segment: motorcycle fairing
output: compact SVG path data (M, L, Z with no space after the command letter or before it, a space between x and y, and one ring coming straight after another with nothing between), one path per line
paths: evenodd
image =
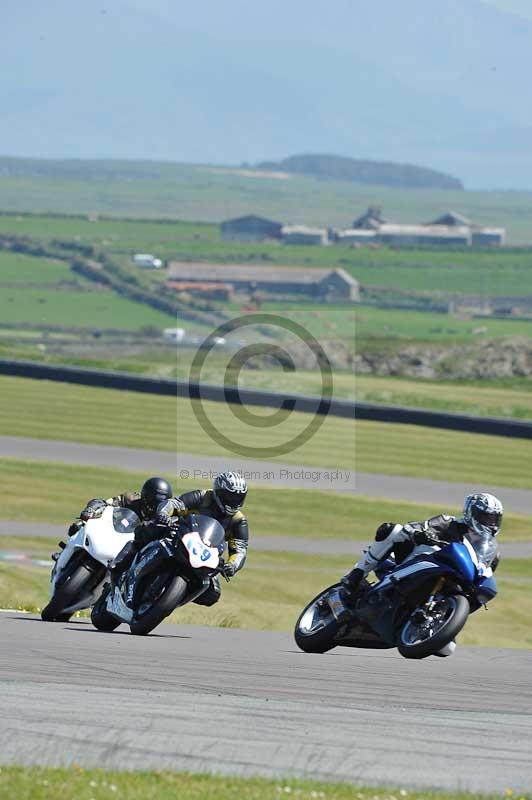
M190 563L193 568L200 568L205 567L216 568L219 563L219 554L217 548L207 546L202 540L198 532L186 532L182 537L182 541L187 550Z
M477 594L478 598L481 603L486 603L497 595L497 585L495 579L491 576L481 576L477 584Z
M426 582L428 578L432 580L441 575L449 575L468 584L472 584L477 576L478 561L466 546L460 543L452 543L432 553L424 552L410 558L396 567L362 596L357 607L357 614L362 621L367 623L389 646L395 646L396 629L399 621L398 617L406 590L415 591L416 587ZM475 558L473 563L472 554Z

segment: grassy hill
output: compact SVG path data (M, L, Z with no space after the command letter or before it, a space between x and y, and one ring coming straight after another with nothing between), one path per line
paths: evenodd
M438 171L410 164L402 164L379 161L360 160L333 155L308 154L292 156L277 162L262 162L256 166L262 169L288 172L328 180L349 181L364 184L395 187L405 189L426 188L462 190L464 185L458 179Z

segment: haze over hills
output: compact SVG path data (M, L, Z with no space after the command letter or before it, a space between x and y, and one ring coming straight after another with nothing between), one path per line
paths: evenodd
M463 178L467 187L532 189L532 108L528 76L532 70L532 22L478 0L382 0L378 5L359 0L314 0L311 7L303 0L272 0L267 4L251 4L245 0L202 0L177 6L174 0L114 0L97 4L73 3L68 0L3 0L4 39L0 60L0 99L3 109L0 154L59 158L134 158L218 164L277 160L296 152L340 153L355 158L419 164Z

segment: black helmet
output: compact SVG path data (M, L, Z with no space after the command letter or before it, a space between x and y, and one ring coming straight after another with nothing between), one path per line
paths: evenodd
M222 511L228 514L234 514L241 509L244 504L248 490L246 481L239 473L233 472L225 472L216 476L213 485L214 496L217 504Z
M152 477L145 482L141 490L141 498L148 511L154 513L160 504L171 497L173 493L171 485L165 479L158 477Z

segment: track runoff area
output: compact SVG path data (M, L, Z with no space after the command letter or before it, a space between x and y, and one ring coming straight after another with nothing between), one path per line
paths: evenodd
M122 625L114 634L101 634L84 618L63 624L46 624L33 615L0 611L0 681L4 707L0 727L0 759L4 764L67 765L124 769L164 768L202 772L205 768L205 751L218 772L237 775L298 776L364 784L488 792L527 791L532 784L532 692L530 685L532 654L528 651L459 647L454 658L408 662L393 651L335 650L322 656L300 653L289 634L163 624L148 638L132 637ZM121 458L150 473L160 453L139 450L131 461L131 450L56 442L34 441L4 437L2 442L11 457L23 458L24 447L31 449L32 459L86 464L90 446L99 464L125 466ZM438 502L444 493L452 504L458 503L462 485L429 482L436 493L424 502ZM386 487L387 476L377 476L378 496L393 496L394 479ZM218 470L218 459L200 456L196 468ZM419 479L410 479L419 496ZM355 474L352 492L360 491ZM522 503L530 499L523 489Z

